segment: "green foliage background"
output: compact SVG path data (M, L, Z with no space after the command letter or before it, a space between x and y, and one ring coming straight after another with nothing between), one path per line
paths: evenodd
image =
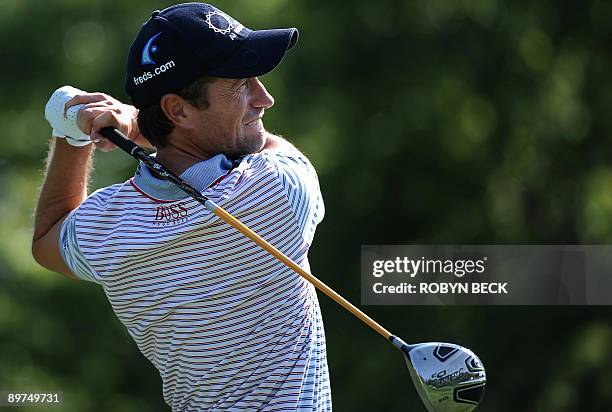
M612 121L612 3L608 1L383 0L379 1L227 0L214 3L251 28L299 27L301 40L278 69L262 78L277 102L266 114L266 127L289 138L308 154L318 170L328 212L311 251L312 271L352 302L360 303L360 246L367 244L549 244L610 243L612 236L612 142L609 135ZM128 45L152 10L172 4L164 1L1 0L0 5L1 100L0 189L0 390L63 390L65 411L165 411L158 374L137 350L96 285L66 280L37 266L29 254L33 210L50 131L43 117L43 106L53 89L68 83L89 91L104 91L126 101L123 89L124 64ZM414 307L365 307L369 314L407 341L449 340L472 348L488 366L489 386L481 411L503 412L609 411L612 398L612 309L603 307ZM337 411L423 411L400 355L386 342L322 295L334 405ZM122 152L98 153L92 189L129 178L135 163Z

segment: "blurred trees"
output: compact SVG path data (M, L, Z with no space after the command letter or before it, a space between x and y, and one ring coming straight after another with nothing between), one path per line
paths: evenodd
M291 139L310 156L319 173L328 212L311 252L312 271L354 303L359 303L359 252L362 244L506 244L610 243L612 236L612 143L610 139L612 96L612 3L605 1L544 1L446 0L325 2L321 1L241 0L214 3L250 28L299 27L300 41L277 70L262 79L278 102L266 115L266 127ZM124 58L133 36L152 11L172 3L152 0L137 2L3 0L0 6L1 93L0 188L0 390L63 390L66 411L165 411L157 371L138 353L97 286L65 280L36 266L29 254L32 215L50 131L43 117L43 107L51 91L64 84L109 93L123 100ZM607 411L612 397L611 314L609 307L526 308L464 307L367 307L366 311L406 341L451 340L475 349L488 367L490 382L482 411ZM335 410L422 410L399 353L322 296ZM129 157L118 153L98 153L92 188L129 178L135 166Z

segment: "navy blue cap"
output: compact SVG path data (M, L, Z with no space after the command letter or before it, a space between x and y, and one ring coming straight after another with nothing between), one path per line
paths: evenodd
M125 88L135 107L141 108L156 104L164 94L176 92L199 77L246 78L260 76L273 70L280 62L287 51L294 46L298 38L298 31L294 28L265 30L250 30L225 13L211 5L203 3L183 3L152 13L149 20L145 22L129 49Z

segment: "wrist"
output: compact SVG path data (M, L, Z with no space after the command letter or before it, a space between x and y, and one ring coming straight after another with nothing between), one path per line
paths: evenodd
M61 150L63 152L71 154L71 158L74 158L74 156L82 156L87 157L93 153L95 146L90 144L83 146L76 146L72 144L65 138L61 136L53 136L55 151Z
M53 129L52 135L56 137L65 138L68 143L76 147L82 147L91 144L90 137L79 128L78 123L78 113L83 104L66 108L66 103L80 93L84 92L71 86L63 86L53 92L45 107L45 117Z

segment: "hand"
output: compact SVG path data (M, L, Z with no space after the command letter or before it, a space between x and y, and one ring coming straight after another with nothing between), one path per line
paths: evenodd
M77 125L84 133L88 134L97 147L103 151L110 151L117 147L101 135L100 130L105 127L113 127L119 130L123 133L131 140L147 147L152 147L140 133L137 124L136 118L138 113L137 109L130 105L124 104L110 96L103 93L83 93L75 96L66 102L64 110L64 115L70 107L81 104L84 105L79 110L77 116Z

